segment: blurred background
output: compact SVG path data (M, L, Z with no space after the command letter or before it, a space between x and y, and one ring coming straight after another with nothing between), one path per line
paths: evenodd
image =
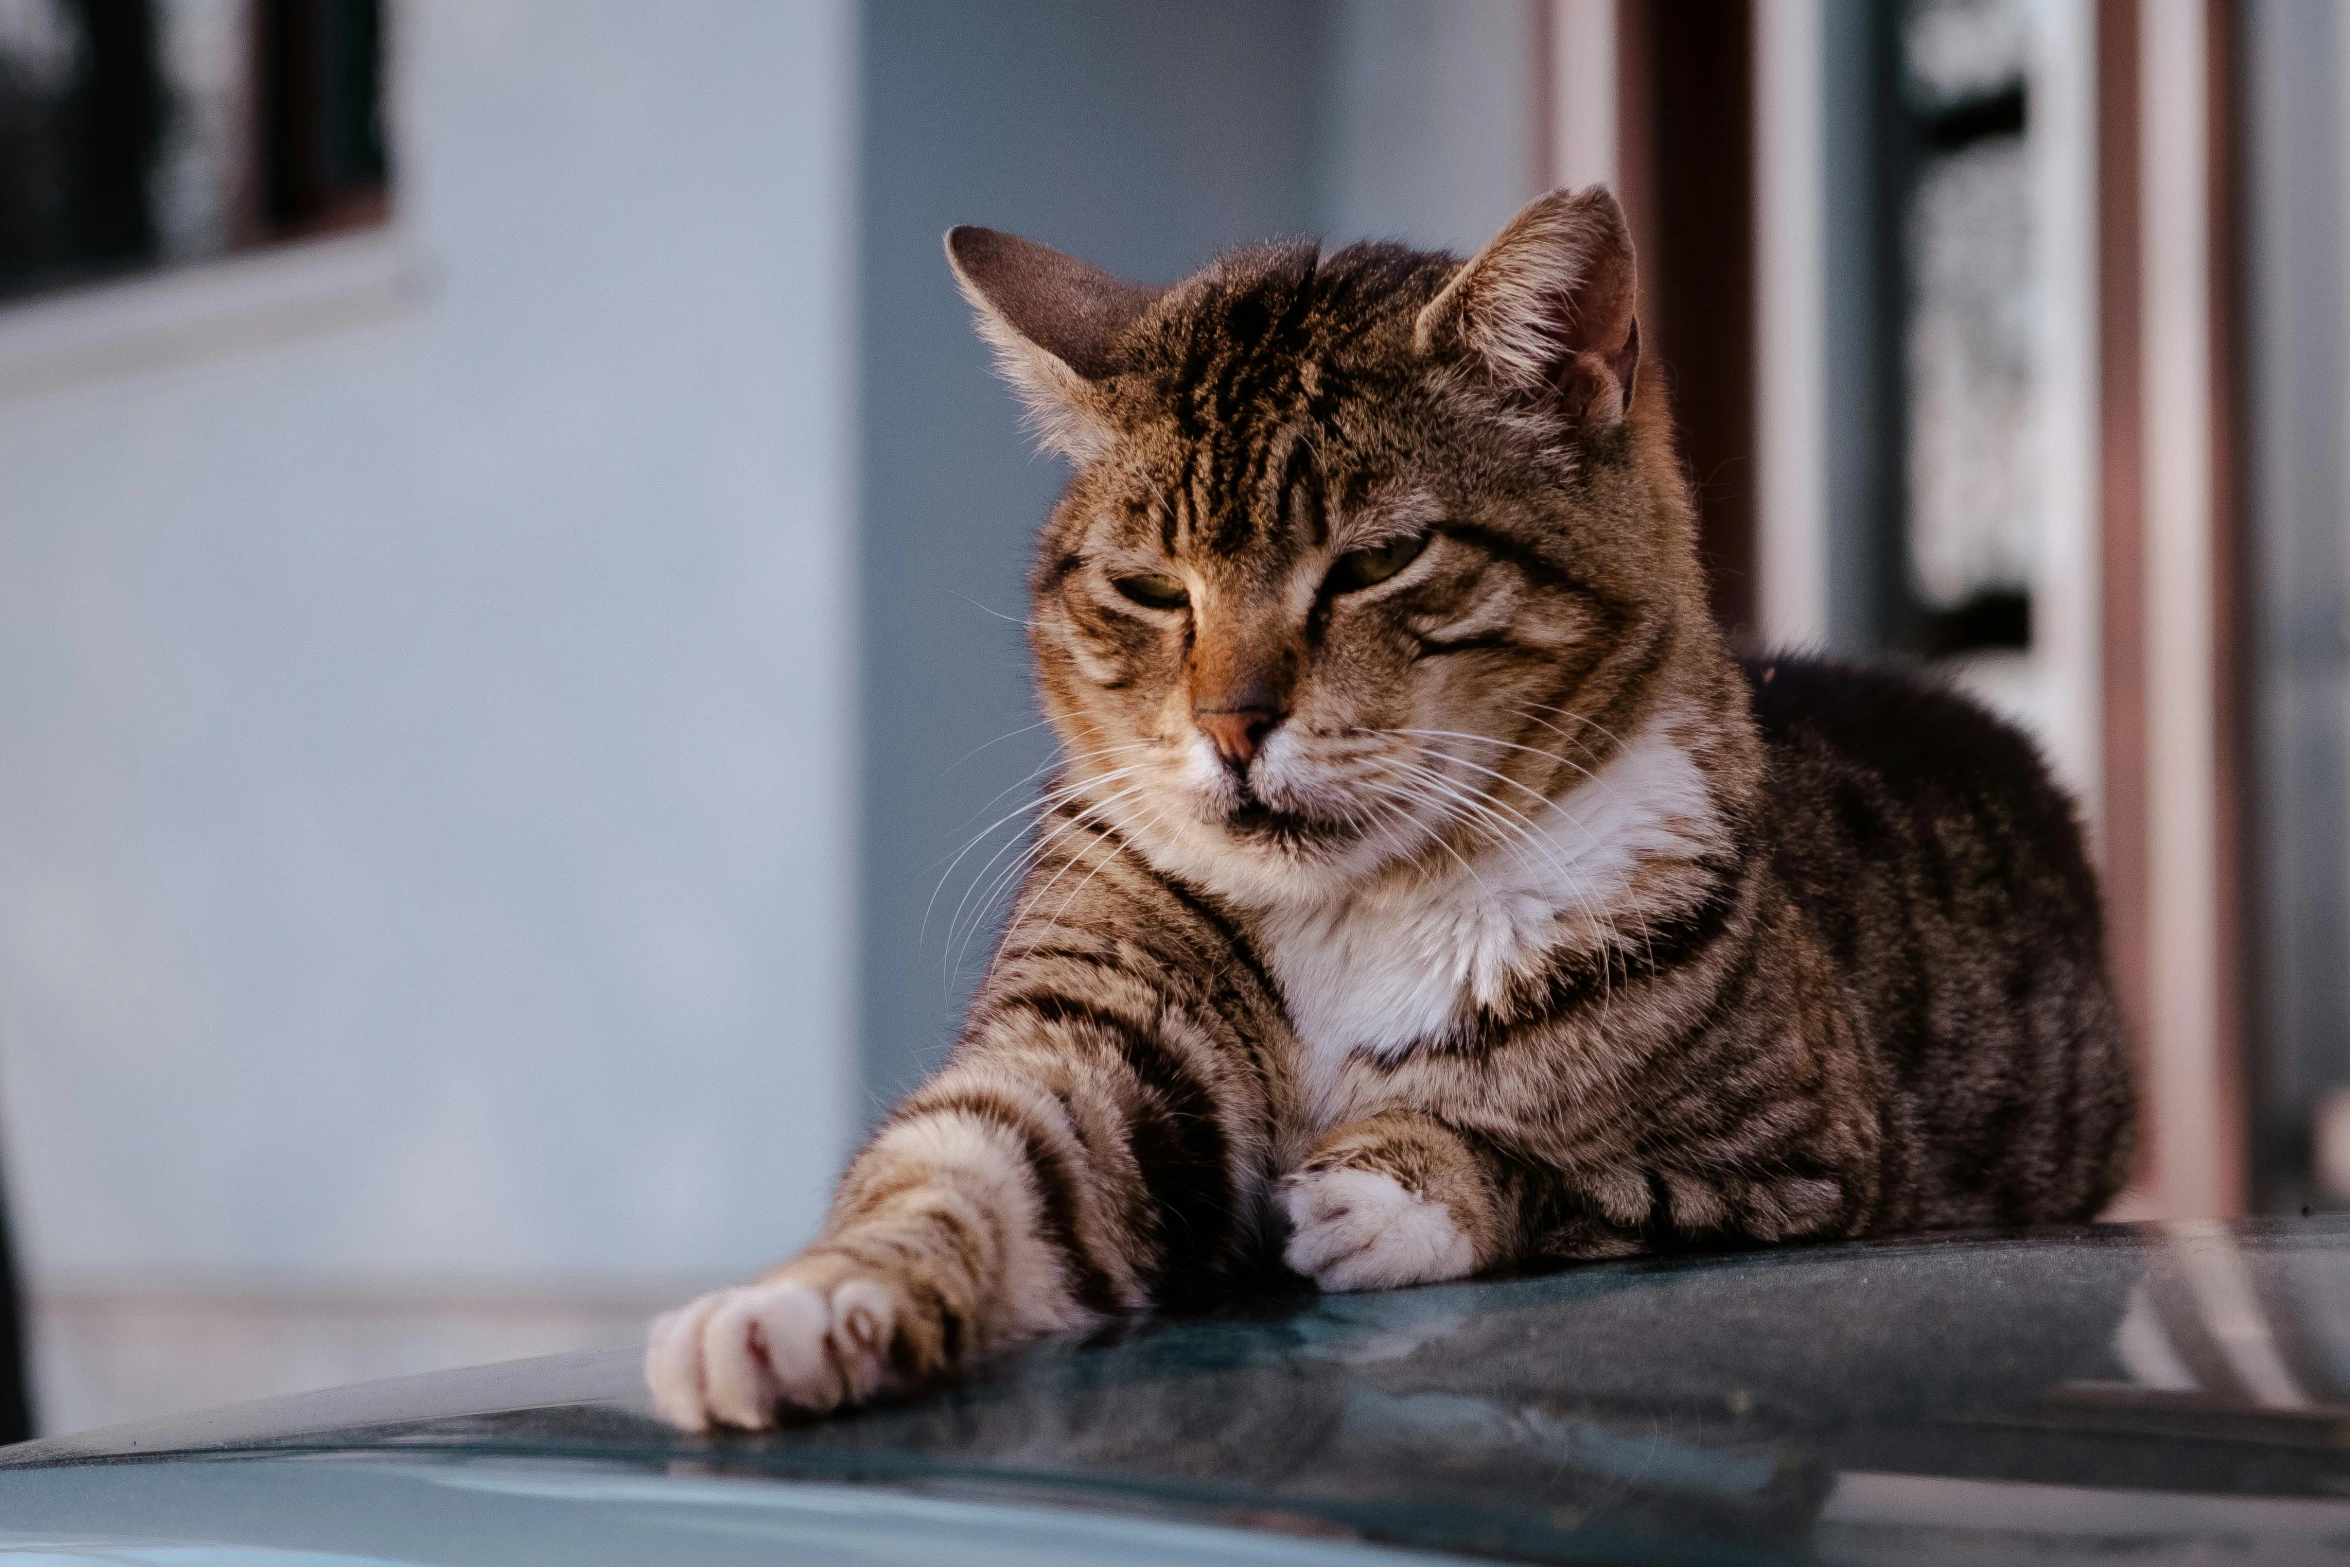
M1720 614L1744 641L1934 661L2031 726L2086 809L2107 875L2114 970L2140 1038L2150 1135L2126 1215L2184 1217L2350 1205L2350 188L2350 12L2290 0L1090 0L0 0L0 1153L42 1430L509 1355L630 1341L647 1312L776 1260L807 1236L859 1131L942 1053L987 941L1033 771L1045 763L1018 627L1027 545L1063 474L1030 450L949 285L938 236L963 220L1019 230L1142 280L1174 279L1232 244L1275 236L1388 237L1465 252L1551 184L1613 183L1642 246L1644 342L1673 383Z

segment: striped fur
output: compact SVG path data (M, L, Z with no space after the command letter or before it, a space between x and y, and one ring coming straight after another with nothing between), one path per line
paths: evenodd
M1008 372L1079 469L1039 541L1031 625L1042 696L1066 753L1020 894L948 1066L901 1105L850 1167L819 1241L762 1282L706 1298L654 1324L647 1371L659 1408L679 1424L754 1426L924 1383L1008 1341L1252 1287L1282 1262L1326 1288L1390 1287L1556 1257L2091 1217L2113 1193L2128 1160L2132 1097L2102 964L2098 901L2071 810L2023 739L1957 697L1909 679L1793 660L1742 669L1707 616L1691 516L1658 377L1639 372L1630 247L1611 197L1547 196L1470 262L1383 246L1246 250L1167 290L1137 289L1011 237L957 230L949 251Z

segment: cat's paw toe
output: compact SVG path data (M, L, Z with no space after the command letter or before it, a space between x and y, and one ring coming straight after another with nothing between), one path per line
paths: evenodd
M818 1414L872 1396L888 1381L888 1351L896 1332L901 1300L896 1289L873 1279L850 1277L824 1287L788 1277L714 1293L654 1320L647 1335L646 1378L655 1408L664 1420L695 1431L716 1424L754 1430L770 1426L784 1407Z
M1474 1245L1444 1204L1408 1190L1391 1176L1372 1170L1343 1168L1295 1173L1284 1184L1282 1196L1291 1229L1283 1257L1288 1266L1329 1292L1385 1288L1460 1278L1474 1270Z

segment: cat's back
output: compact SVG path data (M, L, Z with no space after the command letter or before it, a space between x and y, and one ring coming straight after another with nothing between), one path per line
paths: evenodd
M1969 696L1928 675L1812 657L1768 657L1743 660L1756 719L1770 756L1772 798L1780 813L1816 816L1804 838L1840 841L1845 852L1867 857L1894 852L1907 840L1921 853L1938 847L1981 874L2003 871L2030 879L2041 893L2056 893L2068 917L2088 922L2082 933L2096 940L2100 924L2096 880L2086 856L2076 810L2028 736Z
M2091 1216L2112 1193L2128 1151L2131 1103L2125 1040L2105 976L2100 898L2075 808L2028 737L1969 697L1928 676L1807 657L1745 660L1755 717L1770 757L1762 828L1777 875L1831 951L1896 1089L1889 1191L1917 1226L2031 1222Z

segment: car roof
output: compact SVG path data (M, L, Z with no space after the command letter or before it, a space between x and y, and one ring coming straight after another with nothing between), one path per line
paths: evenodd
M400 1484L567 1498L568 1518L629 1509L690 1482L773 1513L798 1507L963 1508L1098 1529L1217 1530L1284 1552L1379 1546L1527 1560L2070 1560L2134 1551L2350 1540L2350 1222L2314 1220L2086 1228L2045 1234L1795 1248L1576 1267L1532 1277L1362 1295L1285 1297L1203 1316L1141 1320L1001 1356L956 1386L766 1434L680 1434L650 1417L634 1351L561 1356L273 1401L0 1449L0 1549L45 1506L96 1519L169 1471L187 1507L246 1471L297 1487L352 1474ZM363 1528L336 1548L366 1554Z

